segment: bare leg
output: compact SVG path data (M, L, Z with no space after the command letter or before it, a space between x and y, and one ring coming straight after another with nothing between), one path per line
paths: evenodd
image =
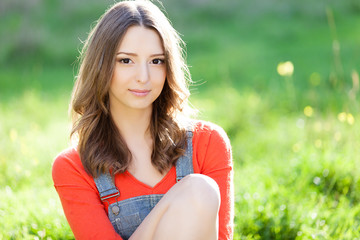
M197 174L191 174L183 179L169 190L154 208L130 238L131 240L135 240L139 239L143 240L154 239L158 240L167 239L185 239L189 240L196 239L216 240L218 235L218 212L220 204L220 196L218 187L215 181L205 175Z

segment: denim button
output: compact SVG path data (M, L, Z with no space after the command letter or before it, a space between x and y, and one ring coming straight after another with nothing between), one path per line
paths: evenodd
M114 215L118 215L120 211L119 207L117 206L113 206L111 209Z

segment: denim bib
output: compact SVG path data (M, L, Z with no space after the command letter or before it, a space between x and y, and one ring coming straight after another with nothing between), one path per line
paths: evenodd
M163 194L144 195L123 200L124 201L117 201L117 197L120 196L120 192L116 187L109 173L99 175L99 177L94 179L102 201L105 201L110 198L115 198L116 202L108 206L108 216L115 230L124 240L128 239L163 196ZM176 180L177 182L187 175L193 173L192 156L193 151L192 144L192 132L187 130L187 145L185 154L178 159L176 163Z

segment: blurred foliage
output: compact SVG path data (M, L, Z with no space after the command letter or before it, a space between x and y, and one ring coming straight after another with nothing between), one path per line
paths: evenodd
M285 84L275 70L278 62L291 60L295 66L293 81L297 102L302 107L310 103L322 109L351 110L346 96L352 85L351 73L354 69L359 73L360 57L360 35L359 0L340 1L332 0L315 2L308 0L299 2L293 1L273 0L237 1L233 0L219 1L212 0L190 1L167 0L164 4L170 18L188 45L188 61L193 70L193 78L196 83L207 83L196 88L208 89L220 84L237 88L250 87L261 93L269 93L283 96ZM22 68L32 66L36 63L42 68L49 66L76 66L76 58L81 47L81 41L85 40L91 27L112 1L102 1L88 0L70 1L46 0L16 1L5 0L0 3L0 28L2 47L0 51L0 64L7 67L16 66ZM281 98L274 98L274 104L291 110L294 106ZM69 89L73 82L66 78ZM327 10L333 15L329 20ZM317 76L316 83L311 76ZM331 20L335 25L329 25ZM336 94L336 99L331 95Z
M191 103L199 110L199 117L219 124L227 131L232 143L235 168L236 200L235 239L360 239L360 174L358 169L360 140L359 118L360 12L360 0L287 1L283 0L197 0L167 0L163 3L170 19L187 44L188 52L187 58L193 78ZM90 29L113 0L1 0L0 5L0 220L2 224L0 239L73 239L72 232L67 224L51 180L51 161L57 153L67 146L70 123L67 117L67 108L77 66L76 59Z

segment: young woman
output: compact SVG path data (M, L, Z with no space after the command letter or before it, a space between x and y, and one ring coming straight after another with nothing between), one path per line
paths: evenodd
M56 157L52 171L54 184L59 196L67 219L76 239L207 239L232 239L233 203L232 160L230 143L225 133L220 127L207 122L191 120L187 114L189 93L186 82L190 77L182 55L182 41L165 16L155 5L148 1L126 1L115 4L102 16L86 41L81 56L81 63L71 102L73 117L72 137L77 139L77 145L64 151Z

